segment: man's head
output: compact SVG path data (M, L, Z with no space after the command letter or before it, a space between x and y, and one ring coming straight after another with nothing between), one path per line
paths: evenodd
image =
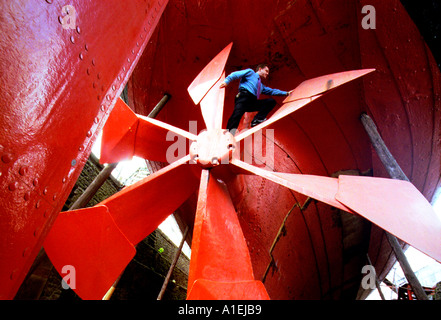
M259 76L263 79L266 79L268 77L269 73L269 68L267 64L259 64L256 69L256 73L260 75Z

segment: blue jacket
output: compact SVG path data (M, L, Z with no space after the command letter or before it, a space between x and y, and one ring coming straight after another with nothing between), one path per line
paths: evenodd
M232 81L240 79L239 89L245 89L256 96L257 96L257 87L259 76L254 70L250 69L246 69L231 73L230 75L226 77L224 82L228 85ZM288 94L287 92L278 89L274 89L264 86L262 82L261 87L261 94L270 95L274 96L279 95L283 96Z

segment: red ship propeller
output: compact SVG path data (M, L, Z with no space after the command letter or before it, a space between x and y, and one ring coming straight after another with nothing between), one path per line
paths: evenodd
M153 160L164 161L170 142L166 141L168 131L192 141L189 154L133 185L126 188L94 207L80 210L61 213L45 242L45 250L59 273L66 264L74 266L77 274L76 293L84 299L101 299L132 258L135 251L134 246L152 232L200 187L194 228L187 299L269 299L265 286L254 278L249 252L236 213L225 184L214 176L212 169L224 164L238 174L254 174L345 211L362 216L428 255L441 262L441 251L439 247L441 224L431 206L420 192L411 183L404 181L370 177L344 176L337 178L297 174L271 172L243 162L234 151L239 141L299 109L336 87L373 71L373 69L350 71L325 76L305 81L292 91L283 104L267 121L234 137L230 132L222 129L222 118L225 90L218 87L225 77L224 68L232 46L228 44L203 70L188 88L189 93L195 104L199 104L207 130L197 136L159 121L134 114L126 104L119 100L104 128L102 146L102 162L116 162L136 155Z

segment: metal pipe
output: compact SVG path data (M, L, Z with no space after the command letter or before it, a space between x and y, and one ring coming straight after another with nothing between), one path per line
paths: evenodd
M188 225L185 230L180 244L176 253L174 257L174 259L170 267L168 272L161 289L159 294L157 298L157 300L161 300L164 294L172 274L180 256L182 249L186 239L187 234L189 230L189 229Z
M82 195L77 199L69 209L69 211L84 208L94 196L96 193L109 177L118 164L119 163L111 163L106 166L95 178L92 182L86 189Z
M367 114L363 113L360 118L363 125L367 133L376 152L388 173L392 179L396 179L409 181L409 180L402 170L393 156L390 152L380 135L374 122ZM388 240L402 269L418 300L429 300L415 274L411 268L409 263L396 237L385 231Z
M171 95L167 93L165 93L163 97L148 115L149 118L156 118L156 117L168 101L171 97Z
M376 272L375 275L375 284L380 296L382 300L386 300L381 289L379 280L378 279ZM369 265L373 266L368 254L366 254Z

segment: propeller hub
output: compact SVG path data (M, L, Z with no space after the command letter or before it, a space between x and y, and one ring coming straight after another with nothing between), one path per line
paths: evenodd
M236 147L236 142L233 135L228 130L222 129L212 129L214 130L204 131L199 134L196 141L193 142L190 147L190 153L192 161L199 164L202 168L209 168L217 166L221 164L228 164Z

